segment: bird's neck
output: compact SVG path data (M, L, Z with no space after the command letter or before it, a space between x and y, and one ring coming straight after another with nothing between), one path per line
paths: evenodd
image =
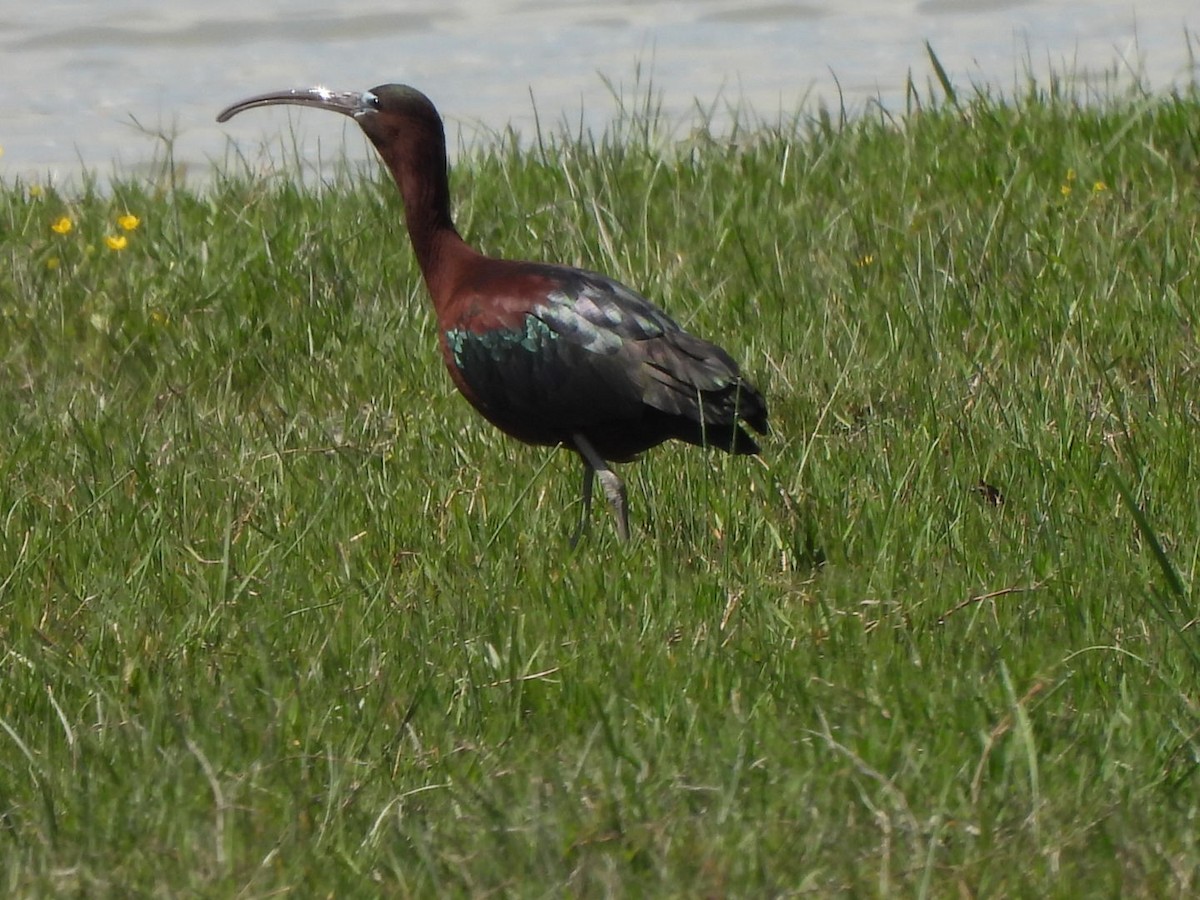
M447 160L443 143L436 141L416 141L409 144L397 158L385 158L394 176L404 202L406 226L417 261L435 306L440 306L450 294L464 266L480 255L460 237L453 221L451 211Z

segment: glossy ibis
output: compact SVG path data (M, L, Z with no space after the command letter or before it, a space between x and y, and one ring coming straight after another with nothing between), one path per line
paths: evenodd
M759 433L768 433L768 415L764 399L723 349L690 334L639 294L603 275L566 266L488 258L463 242L452 221L444 127L438 111L423 93L407 85L387 84L362 92L338 92L319 87L258 95L232 105L218 115L219 123L250 108L280 104L314 107L348 115L358 123L389 168L402 194L407 230L435 310L443 359L456 386L475 409L502 431L529 444L570 447L583 459L582 516L571 543L576 542L588 520L594 479L597 475L615 514L618 536L625 541L629 533L625 487L609 463L631 461L640 453L671 438L740 454L759 452L759 447L739 424L743 421Z

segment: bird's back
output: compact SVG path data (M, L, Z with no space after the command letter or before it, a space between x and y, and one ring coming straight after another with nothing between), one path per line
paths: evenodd
M684 331L674 320L622 284L598 274L565 267L482 259L482 272L465 272L452 296L438 306L443 355L455 383L470 402L500 429L528 443L553 445L569 442L572 434L584 434L604 457L620 462L671 438L739 453L758 453L758 446L738 424L740 419L762 434L767 432L767 409L761 394L743 378L736 363L719 347Z

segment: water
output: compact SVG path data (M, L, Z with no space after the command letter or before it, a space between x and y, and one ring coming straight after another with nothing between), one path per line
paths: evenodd
M364 152L349 120L294 110L265 110L219 127L213 115L229 102L266 90L318 84L357 90L388 81L405 81L424 89L447 115L451 140L476 141L511 124L526 135L532 132L534 103L543 122L602 127L617 109L603 75L631 96L637 66L662 94L667 115L685 131L697 107L739 104L770 120L823 101L860 110L875 99L898 110L909 71L922 86L932 76L923 43L929 40L956 83L1011 89L1023 71L1136 75L1160 91L1197 78L1189 47L1200 47L1200 14L1193 0L839 0L617 0L410 0L404 3L357 0L331 5L300 0L158 4L128 0L57 0L10 5L0 31L0 179L69 182L87 168L102 177L140 172L162 145L147 132L173 133L175 155L193 178L203 178L211 160L225 158L232 140L251 157L264 141L293 130L306 158Z

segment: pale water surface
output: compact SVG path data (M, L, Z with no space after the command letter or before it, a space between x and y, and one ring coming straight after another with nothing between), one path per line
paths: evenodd
M387 81L404 81L426 90L447 116L451 140L475 141L510 124L526 135L532 133L534 102L543 122L603 127L618 109L602 74L634 99L636 69L660 91L668 117L683 134L695 123L696 101L721 110L737 103L769 121L824 102L860 111L875 100L898 110L909 71L922 86L932 75L923 44L928 39L956 82L1011 90L1025 70L1093 76L1102 85L1106 73L1140 78L1159 91L1197 78L1191 49L1200 46L1200 7L1195 0L889 0L618 0L424 0L317 3L306 0L161 4L126 0L55 0L8 5L0 24L0 180L76 181L85 167L102 177L139 171L156 153L156 141L134 126L175 133L175 159L201 180L233 142L253 160L262 144L294 130L305 159L366 155L350 121L312 111L264 110L219 127L213 117L226 104L264 90L322 84L341 89L362 89Z

